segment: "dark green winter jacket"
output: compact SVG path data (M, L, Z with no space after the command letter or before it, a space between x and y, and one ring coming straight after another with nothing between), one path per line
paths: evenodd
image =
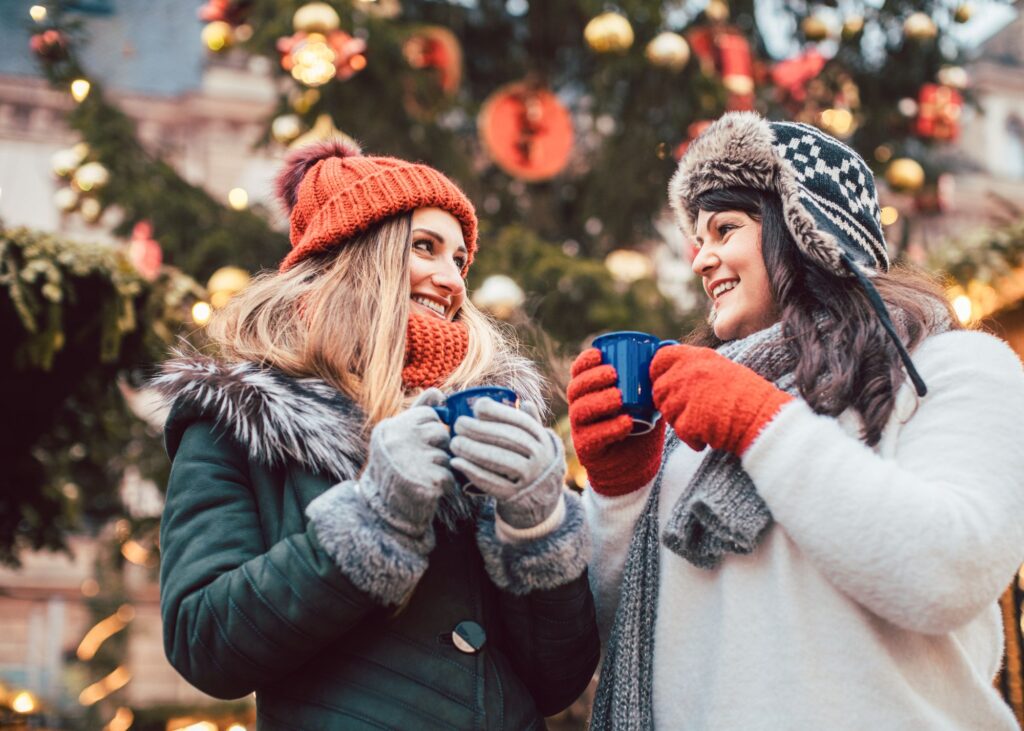
M529 543L504 544L495 537L492 505L453 500L443 502L433 530L435 545L426 560L390 534L352 486L364 462L366 446L354 406L331 387L314 379L297 380L248 364L228 365L197 357L169 362L156 384L173 403L165 438L173 464L161 532L161 600L166 654L175 668L197 688L222 699L256 693L259 729L543 729L543 718L568 706L587 686L598 660L597 632L585 568L587 543L579 502L567 492L567 518L554 533ZM517 374L488 379L509 384L527 398L538 396L532 370L520 367ZM414 585L411 600L399 611L392 604Z

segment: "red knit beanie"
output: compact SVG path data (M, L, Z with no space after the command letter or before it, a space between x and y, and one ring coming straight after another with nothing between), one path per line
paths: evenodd
M280 271L286 271L306 256L341 245L355 235L390 217L425 207L436 207L451 213L460 222L468 254L464 272L474 257L477 241L477 220L472 203L453 182L433 168L395 158L363 156L357 146L335 139L305 146L289 154L277 179L277 193L290 211L290 238L292 250L281 263Z

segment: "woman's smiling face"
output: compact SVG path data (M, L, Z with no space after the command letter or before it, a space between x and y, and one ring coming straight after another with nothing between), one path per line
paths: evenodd
M713 302L711 323L716 336L722 340L731 340L744 337L767 327L777 320L777 309L771 294L768 275L761 252L761 223L747 213L735 210L717 211L700 210L696 222L695 241L698 251L692 265L693 272L702 278L704 289Z
M461 226L453 215L439 208L420 208L412 213L411 234L412 239L409 260L410 295L412 300L411 311L423 315L452 320L462 306L466 293L463 272L468 256Z

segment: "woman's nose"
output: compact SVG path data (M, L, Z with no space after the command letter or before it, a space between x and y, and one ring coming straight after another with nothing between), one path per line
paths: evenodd
M714 269L720 262L717 256L707 247L702 247L697 253L692 262L692 270L696 275L700 276Z
M438 267L432 275L431 280L435 285L453 294L461 294L465 289L465 283L462 277L460 268L453 262L449 262Z

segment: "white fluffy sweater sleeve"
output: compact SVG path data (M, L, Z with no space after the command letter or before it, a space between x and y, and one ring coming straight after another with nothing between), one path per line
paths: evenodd
M927 634L946 633L971 620L998 597L1024 555L1024 385L1020 360L1002 341L980 333L959 331L931 337L914 352L914 361L930 390L926 397L892 418L880 446L890 445L894 458L884 458L847 432L835 419L814 414L800 399L786 406L759 436L743 458L743 465L768 505L777 524L833 585L876 615L906 629Z

